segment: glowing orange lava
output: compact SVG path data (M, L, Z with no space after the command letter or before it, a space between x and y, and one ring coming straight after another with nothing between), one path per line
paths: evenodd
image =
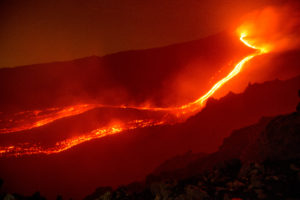
M63 108L53 108L47 109L43 111L41 110L37 110L17 113L11 119L7 120L9 123L8 127L2 128L0 130L0 134L2 134L22 131L24 130L28 130L48 124L58 119L59 119L76 115L83 113L96 107L96 105L82 104L83 105L78 105L70 106ZM17 119L21 117L22 121Z
M0 157L5 156L18 156L38 154L50 154L62 152L82 143L89 141L93 139L101 138L109 135L113 135L121 132L139 128L154 126L157 126L165 123L164 121L144 120L136 120L123 124L115 124L105 127L94 130L88 133L82 135L78 137L71 138L57 143L52 147L43 147L35 145L31 145L23 144L16 146L12 146L0 147Z
M254 57L268 52L266 48L261 47L257 47L252 45L245 39L247 35L244 31L242 34L241 32L240 40L247 46L251 48L256 50L256 52L248 56L247 56L239 62L231 72L225 77L219 81L205 94L201 97L195 101L189 104L181 106L180 108L183 109L189 108L195 106L196 104L196 110L198 106L199 107L202 107L207 100L209 98L223 85L238 74L241 70L243 68L244 64L250 60Z
M155 119L157 120L136 120L125 123L119 123L100 128L79 136L58 142L53 147L44 147L36 145L21 144L10 146L0 147L0 157L5 156L16 156L38 154L50 154L62 152L84 142L98 138L119 133L123 131L130 130L138 128L161 125L170 123L170 121ZM247 33L243 31L240 35L240 40L247 46L257 51L252 54L247 56L241 60L227 76L215 83L211 89L195 101L188 104L177 107L163 108L143 107L121 106L109 106L107 107L121 108L123 109L130 108L142 110L161 111L165 111L178 117L188 115L202 108L207 100L209 98L227 82L237 75L242 69L245 64L254 57L268 52L268 49L261 47L260 48L253 45L247 40ZM51 109L47 112L37 111L31 111L28 124L7 128L0 129L0 133L8 133L31 129L45 125L59 119L79 114L100 106L101 105L91 105L86 104L82 105L72 106L61 109ZM23 113L26 118L27 115ZM32 113L36 113L32 116Z

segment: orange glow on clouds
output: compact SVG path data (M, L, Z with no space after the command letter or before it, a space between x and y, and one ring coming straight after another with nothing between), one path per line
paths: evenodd
M236 30L241 34L246 34L249 38L247 39L252 42L250 46L262 46L269 51L284 51L289 50L300 47L300 14L299 9L295 9L295 7L300 6L295 4L294 6L289 5L285 5L280 7L267 7L263 9L253 12L247 15L243 21L242 25Z

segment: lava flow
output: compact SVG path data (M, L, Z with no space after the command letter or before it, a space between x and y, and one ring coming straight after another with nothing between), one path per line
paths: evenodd
M67 106L69 107L59 108L52 108L44 110L38 110L22 112L17 113L12 117L6 116L4 117L9 119L7 120L3 120L6 126L6 127L0 129L0 134L3 134L17 132L25 130L29 130L38 127L48 124L58 119L60 119L66 117L77 115L83 113L96 107L96 105L82 104L83 105Z
M52 147L44 148L40 146L35 145L31 146L24 144L9 146L0 148L0 155L11 156L17 156L37 154L49 154L58 153L64 151L84 142L86 142L97 138L101 138L105 136L111 135L125 131L131 130L133 129L160 125L164 123L164 121L142 120L135 120L129 122L125 124L114 124L110 126L100 128L94 130L89 133L81 135L81 136L68 139L57 143Z
M172 121L163 118L154 120L144 119L139 119L101 127L79 136L58 142L54 146L48 147L43 147L38 145L24 144L5 146L0 147L0 157L5 156L16 156L36 154L49 154L62 152L81 143L94 139L104 137L104 136L116 134L126 130L130 130L138 128L168 124L172 123ZM225 77L214 84L212 88L202 96L193 102L177 107L162 108L146 107L116 106L108 106L115 108L126 109L133 108L131 109L154 111L162 111L175 116L175 118L179 119L179 117L186 117L199 110L204 106L206 101L219 89L227 82L237 75L242 69L244 65L254 57L268 52L268 49L261 47L256 47L247 40L247 33L243 31L240 35L240 40L247 46L255 50L253 54L248 55L235 65L234 69ZM79 114L98 107L100 105L90 105L87 104L83 105L79 105L62 109L54 109L49 113L43 113L40 111L32 111L36 114L28 120L28 124L19 126L0 129L0 133L9 133L31 129L45 125L59 119ZM23 113L24 116L30 115L30 113L25 114ZM14 123L17 124L18 121Z
M181 106L180 108L182 109L186 109L194 107L196 105L195 111L196 110L200 108L198 107L203 107L208 98L210 98L219 88L238 74L242 69L245 63L252 59L254 57L268 52L268 50L266 48L262 47L257 47L253 45L252 45L247 41L246 40L247 34L246 32L242 32L240 38L241 41L247 46L251 48L256 50L256 52L248 56L247 56L239 62L231 72L225 77L219 81L205 94L201 97L195 101L189 104ZM193 109L192 109L193 111L195 110Z

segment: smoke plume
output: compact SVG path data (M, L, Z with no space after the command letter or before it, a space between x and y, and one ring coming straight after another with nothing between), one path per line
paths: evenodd
M242 25L236 30L240 34L245 34L252 45L266 48L269 51L285 51L294 49L300 47L300 18L299 5L294 3L288 5L272 7L270 6L260 10L257 10L245 16Z

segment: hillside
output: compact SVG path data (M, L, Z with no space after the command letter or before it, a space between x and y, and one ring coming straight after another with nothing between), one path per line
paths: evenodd
M296 112L267 119L265 118L258 123L235 131L229 137L225 139L219 150L212 154L202 157L179 170L161 173L160 175L153 175L148 176L145 183L134 183L114 189L107 187L98 189L92 194L86 197L85 200L94 199L120 199L124 198L129 199L210 199L214 198L219 199L300 199L300 194L298 189L300 185L299 172L300 174L300 155L299 151L300 139L300 115L299 104ZM170 161L168 161L161 166L167 165Z
M228 137L231 131L255 123L263 116L273 116L290 112L294 109L297 103L297 92L299 88L300 76L292 79L284 81L275 80L261 84L253 84L248 86L244 93L238 94L229 94L219 100L210 100L206 108L192 118L181 124L144 128L130 131L81 144L67 151L58 154L29 156L18 158L0 158L0 176L4 181L4 190L26 194L30 194L38 190L47 196L54 198L57 194L61 194L65 197L81 197L89 193L99 185L119 186L134 181L141 180L163 162L171 157L182 154L190 150L195 153L200 152L210 153L215 151L222 143L224 137ZM94 110L81 115L59 120L41 129L33 129L22 136L28 138L35 133L44 133L46 142L55 136L49 130L60 130L55 127L66 127L60 131L67 130L67 126L81 129L82 127L75 125L76 120L85 119L90 114L94 115ZM1 141L8 141L13 135L8 137L1 135ZM210 126L210 124L218 124L218 126ZM82 184L76 184L79 179Z
M159 48L122 52L100 57L94 56L71 61L40 64L10 68L4 68L0 69L0 92L2 97L0 100L0 109L2 112L35 109L82 103L97 103L113 105L151 103L155 105L166 106L181 104L199 96L212 85L207 84L213 75L216 79L223 74L216 73L221 69L226 73L233 66L228 66L228 63L237 61L251 51L246 47L235 37L231 34L223 32L218 34L194 41ZM183 74L195 83L203 86L194 92L183 99L178 84L178 80L183 81Z

